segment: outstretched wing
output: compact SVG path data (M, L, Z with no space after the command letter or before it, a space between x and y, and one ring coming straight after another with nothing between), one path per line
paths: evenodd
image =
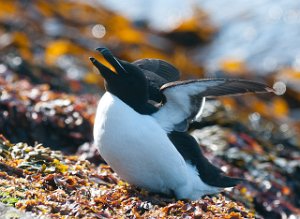
M174 66L167 62L159 59L141 59L131 63L137 66L142 70L146 77L149 83L149 99L158 103L162 101L163 97L162 93L160 91L161 86L169 82L177 81L180 77L180 73L177 68L174 67Z
M274 92L274 90L268 86L264 84L252 81L236 79L204 79L200 80L195 80L172 82L163 85L160 89L164 96L164 103L161 107L153 116L167 132L176 131L183 132L187 130L189 122L196 116L202 104L204 97L213 97L227 95L238 95L246 93L257 93Z

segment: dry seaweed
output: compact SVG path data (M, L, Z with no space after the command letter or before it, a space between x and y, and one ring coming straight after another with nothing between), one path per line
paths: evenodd
M242 204L231 201L221 195L213 197L206 197L198 201L177 201L172 198L165 197L142 190L129 185L119 179L115 173L106 165L95 166L88 161L82 160L75 156L64 156L58 151L53 151L40 145L30 146L25 143L12 144L3 137L0 140L0 145L3 149L1 155L1 160L8 168L0 168L0 201L11 205L21 210L33 212L37 216L45 215L51 218L107 218L126 217L137 218L142 217L161 218L165 217L172 218L182 217L187 218L254 218L254 213L246 209ZM18 174L22 168L22 175Z

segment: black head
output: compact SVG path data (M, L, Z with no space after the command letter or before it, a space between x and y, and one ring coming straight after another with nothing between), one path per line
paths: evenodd
M148 86L146 78L140 68L132 64L125 61L120 60L114 56L108 49L104 48L98 48L97 51L99 51L103 56L114 68L115 72L111 70L91 56L90 61L96 66L101 74L105 80L105 89L119 98L124 102L134 108L142 105L147 103L148 97Z

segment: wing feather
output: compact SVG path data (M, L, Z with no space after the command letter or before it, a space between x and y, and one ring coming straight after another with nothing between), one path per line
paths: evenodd
M149 83L149 99L158 103L162 101L163 96L161 92L160 91L161 86L169 82L177 81L180 77L180 73L178 69L171 64L165 61L158 59L141 59L131 63L139 67L143 72L147 79Z
M203 79L201 80L175 81L166 84L161 87L161 91L165 97L164 102L160 109L155 113L153 115L164 129L169 132L174 131L182 132L187 130L189 123L197 114L203 103L203 98L208 97L214 97L228 95L239 95L247 93L261 93L274 92L274 90L268 86L262 83L247 80L235 79Z

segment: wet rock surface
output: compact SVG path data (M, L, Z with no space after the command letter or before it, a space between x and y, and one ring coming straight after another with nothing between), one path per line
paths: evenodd
M91 123L95 112L95 106L97 101L96 97L89 95L78 97L57 92L51 91L48 85L34 86L24 79L13 83L9 83L0 78L1 93L0 100L0 127L1 133L8 137L13 142L23 141L32 144L36 141L45 142L45 145L50 146L54 149L60 149L68 153L75 152L81 144L92 141L92 127Z

